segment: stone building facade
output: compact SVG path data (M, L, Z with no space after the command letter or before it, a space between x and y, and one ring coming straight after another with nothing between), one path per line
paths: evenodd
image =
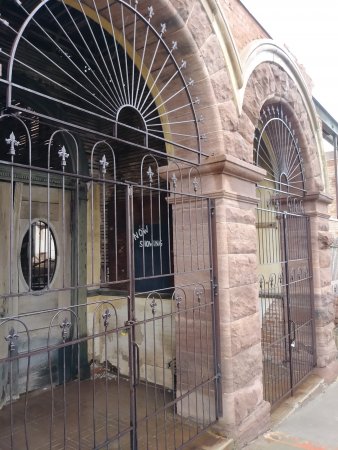
M307 76L287 51L274 42L241 3L237 0L158 0L151 18L153 26L159 28L166 22L165 42L179 42L175 54L176 61L184 60L184 78L193 80L189 87L192 98L199 98L194 107L198 117L204 116L199 125L201 133L199 139L202 150L198 161L193 161L200 178L201 194L214 203L213 211L214 223L212 235L216 299L215 336L217 343L217 378L219 385L218 407L219 413L213 427L222 436L234 438L239 448L269 428L271 406L264 394L264 376L262 346L262 313L259 290L259 249L257 234L257 214L258 198L257 187L266 176L266 169L254 161L254 148L262 112L272 106L287 112L286 124L298 139L304 184L302 207L310 222L309 247L311 251L311 282L308 299L314 321L314 336L312 352L315 356L314 366L325 367L335 360L337 352L334 339L334 301L331 291L331 279L329 209L331 201L327 165L324 157L321 123L312 100L311 85ZM82 248L82 258L87 261L86 276L100 282L100 267L93 268L95 258L100 259L99 231L94 225L103 219L93 202L86 212L87 229L80 229L80 242L92 240L91 250ZM183 251L176 250L175 266L185 265L184 243L190 239L191 229L184 228L173 237L182 243ZM1 98L4 114L12 113L6 92L10 83L2 70ZM157 92L162 92L168 80L168 73L156 67L151 75L158 85ZM182 373L168 378L171 370L170 365L166 369L167 383L162 379L162 385L178 382L189 392L189 382ZM93 12L95 4L105 20L109 17L102 0L80 2ZM88 187L88 196L79 207L96 199L99 206L100 191ZM171 192L172 218L186 213L183 199L180 208L175 204ZM191 418L193 415L182 399L175 413ZM162 178L175 175L173 165L169 163L158 171ZM183 149L167 143L166 151L178 157L186 154ZM136 8L146 18L148 8L141 2L125 2ZM159 106L159 112L180 107L168 97L168 102ZM188 125L184 125L184 115L177 111L175 121L183 121L177 132L184 134ZM1 4L1 28L6 29L7 5ZM142 47L133 52L129 50L140 69ZM174 275L181 286L189 282L189 274ZM186 186L190 180L190 172L182 168L182 185ZM187 338L185 350L188 359L195 344ZM57 213L67 199L61 197L53 202ZM62 219L68 230L71 213L68 209ZM156 318L154 302L148 316L144 321ZM59 305L66 305L68 301L60 289ZM4 69L7 64L9 49L2 52ZM204 362L196 362L196 358L189 362L200 370ZM195 291L187 294L187 301L195 302ZM79 8L74 0L62 2L70 7ZM203 392L200 400L196 400L196 410L205 401ZM194 143L183 139L177 143L193 147ZM171 314L170 305L165 305L163 316ZM176 341L180 339L179 325L176 320ZM163 124L166 133L176 133L167 125ZM156 383L156 367L149 379ZM36 2L52 6L53 0ZM91 319L95 309L88 309L88 315ZM70 274L67 258L63 263ZM5 249L1 255L4 260L8 256ZM90 301L95 303L98 297L92 295ZM10 193L4 189L3 195L6 199ZM87 296L81 291L81 302ZM130 21L127 36L133 26ZM1 288L6 291L6 279ZM180 90L174 85L172 93ZM64 247L72 246L67 240ZM5 207L1 216L6 216ZM128 169L124 167L124 177Z
M256 184L264 174L253 165L252 153L254 132L263 106L276 101L287 105L300 141L306 176L305 208L311 219L311 238L314 288L314 312L316 320L317 367L325 367L336 358L336 351L333 336L333 301L330 285L329 215L328 209L331 199L327 184L326 165L323 154L321 125L312 101L310 85L306 76L288 52L272 41L239 1L207 2L208 3L189 2L189 16L182 14L186 28L191 31L203 60L207 76L196 82L196 87L208 84L210 104L201 104L201 109L208 111L205 124L208 137L207 146L213 149L213 154L206 162L206 181L204 185L207 193L217 198L217 248L220 313L220 335L224 416L219 422L219 430L234 437L240 442L246 441L267 428L269 421L269 405L264 401L262 392L261 337L257 296L257 241L255 225ZM178 12L186 10L178 1ZM218 121L212 119L211 110Z

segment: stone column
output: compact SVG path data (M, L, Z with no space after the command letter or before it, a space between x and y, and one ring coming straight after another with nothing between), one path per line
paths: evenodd
M260 168L229 155L222 155L215 157L211 157L199 168L202 178L204 194L215 198L216 206L216 234L214 238L216 242L215 264L218 281L218 291L219 313L218 321L222 377L222 393L223 416L218 423L218 431L223 435L233 437L240 446L254 438L268 428L270 415L270 404L263 400L261 330L259 311L257 265L256 208L258 200L256 196L256 183L264 177L265 171Z
M335 301L334 296L331 291L331 259L330 248L333 238L329 230L329 221L328 206L332 200L329 196L318 193L307 195L305 202L305 211L310 217L310 225L313 273L314 303L315 331L317 367L325 367L336 359L337 351L334 339L335 313Z

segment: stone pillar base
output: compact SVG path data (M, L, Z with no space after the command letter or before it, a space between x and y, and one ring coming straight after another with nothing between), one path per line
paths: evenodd
M269 430L271 425L270 418L270 403L263 400L252 413L243 420L243 422L238 425L233 424L231 425L227 422L225 417L220 419L214 427L215 432L225 437L232 438L236 443L236 449L240 449L249 443L263 433Z

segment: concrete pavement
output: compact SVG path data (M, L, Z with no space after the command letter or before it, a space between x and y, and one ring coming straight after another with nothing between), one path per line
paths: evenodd
M324 392L317 394L313 399L309 400L301 406L278 425L273 426L272 430L266 433L258 439L245 447L245 450L285 450L292 449L315 450L338 450L338 381L336 381L325 388Z

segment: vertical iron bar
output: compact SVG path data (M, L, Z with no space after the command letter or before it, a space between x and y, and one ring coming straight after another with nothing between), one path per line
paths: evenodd
M49 440L50 440L49 445L49 450L52 450L53 431L54 421L54 399L53 380L52 363L52 359L49 348L48 350L48 357L49 377L50 384L51 400L51 408L50 419ZM48 345L49 347L49 343L48 341Z
M9 379L10 385L9 391L10 403L10 410L11 438L11 449L14 449L14 444L13 446L14 440L14 424L13 405L13 395L12 391L13 385L12 387L13 381L13 361L11 357L12 356L12 352L9 345L9 357L11 358L10 363L10 375Z
M196 307L195 300L196 300L195 289L193 293L192 308L192 327L193 343L194 365L194 382L195 386L196 404L195 406L196 410L195 412L196 416L196 426L198 423L198 401L197 380L197 362L196 351L197 353L196 346L196 325L195 320L196 322L195 311Z
M146 362L145 364L145 414L147 419L146 420L146 427L145 425L146 431L146 438L147 448L149 448L149 429L148 408L148 394L149 396L148 389L148 373L147 364ZM147 346L148 348L147 339L147 323L144 319L144 358L145 362L147 361Z
M203 346L202 331L203 329L201 315L201 298L198 305L199 317L199 340L200 362L200 376L201 376L200 380L203 384L204 379L203 372ZM207 379L209 376L209 341L206 335L206 340L204 346L206 342L206 348L207 370ZM205 416L204 391L204 387L202 387L202 406L203 428L205 425ZM208 382L208 389L209 411L210 415L210 385ZM202 221L203 219L203 203L201 203L201 207ZM205 319L206 331L207 329L207 313ZM203 297L206 305L206 297L204 291ZM203 254L203 260L204 258L204 252Z
M81 428L81 422L80 418L81 412L81 382L80 351L80 345L78 342L77 347L77 378L78 376L77 385L78 388L77 393L77 398L78 402L77 407L78 409L77 413L78 415L77 419L78 431L78 446L79 450L81 450L82 446L81 445L81 435L82 437Z
M161 243L162 239L162 219L161 200L161 192L159 189L158 194L158 213L159 229L159 233L158 238ZM160 275L163 275L163 256L162 247L159 247L160 265ZM161 186L160 187L159 175L158 178L158 183L157 187L160 188ZM158 174L158 169L156 165L157 172ZM170 247L168 247L169 251L170 253Z
M165 330L164 326L163 309L163 304L161 299L161 316L162 314L161 323L161 327L162 359L162 379L163 401L163 406L164 410L163 414L164 420L164 434L165 450L167 450L167 417L166 396L166 386L165 365L165 349L164 336Z
M133 187L128 184L126 191L126 220L127 228L126 232L127 238L127 254L128 274L129 284L128 307L128 321L129 331L128 335L129 357L129 373L130 395L130 422L131 432L130 430L131 446L132 450L137 450L137 423L136 400L136 386L135 355L135 325L135 278L134 255L134 242L133 229L134 225L133 202Z
M290 284L289 269L289 259L288 236L288 216L286 212L284 212L282 218L283 216L283 227L284 249L284 253L285 277L285 285L287 313L287 332L286 336L288 348L289 355L290 383L290 390L292 396L293 394L293 364L292 357L291 334L291 330L292 324L291 317L290 294L290 289L289 282Z
M338 144L338 136L335 134L333 138L334 150L334 156L335 176L335 183L336 203L336 218L338 218L338 169L337 165L338 161L337 162Z
M118 441L118 447L120 450L120 436L121 426L120 422L121 414L120 416L121 407L120 402L121 402L120 381L120 368L119 359L120 355L119 338L119 333L117 330L116 335L116 342L117 342L116 346L117 354L116 358L117 362L117 419L118 417L117 431L119 436ZM116 328L117 326L117 318L116 320Z
M106 232L107 234L106 217L106 186L105 175L103 172L103 183L102 192L103 212L103 248L104 272L103 277L104 283L107 283L107 244L107 239Z
M108 362L107 341L107 327L105 324L104 339L104 345L105 363L104 361L105 367L105 433L106 441L107 443L109 438L108 425L108 414L109 410L108 405L109 405L108 400ZM108 450L108 445L107 448Z
M156 340L157 342L156 335L156 327L154 314L153 313L152 322L152 329L153 337L152 335L153 343L153 350L154 372L154 399L155 405L154 403L155 417L155 432L156 436L155 438L156 444L156 448L159 448L158 435L158 416L157 412L158 408L158 387L156 369Z
M66 384L66 348L64 343L62 350L63 350L63 424L64 440L63 438L64 449L68 448L67 447L67 405Z
M173 425L174 423L173 432L173 442L176 449L176 423L177 419L176 415L177 407L177 396L176 375L177 377L176 370L176 364L177 360L176 353L176 338L177 334L176 331L176 327L174 328L176 320L175 321L176 315L176 304L175 307L175 312L173 312L173 308L174 302L172 298L170 309L170 345L171 353L170 351L171 360L169 364L171 364L170 369L171 367L171 374L172 394L173 392L172 400L175 402L173 408ZM174 347L175 349L175 358L174 355ZM173 335L175 331L175 336ZM175 214L176 215L177 211Z
M11 184L10 207L10 232L9 265L9 292L12 293L13 270L14 242L14 187L15 189L14 180L14 155L11 155Z
M304 219L306 220L306 233L308 256L307 254L308 262L308 270L309 282L308 280L310 291L310 301L311 319L312 339L313 363L313 367L317 366L316 365L317 359L316 338L314 312L314 297L313 274L313 263L312 258L311 235L311 226L310 217L306 216Z
M94 260L95 262L94 255L94 191L95 187L94 180L90 181L91 187L91 283L93 286L94 282ZM91 175L92 177L94 176L93 172L93 168L90 170L92 171ZM90 280L86 281L89 282L89 281Z
M149 193L150 217L150 223L151 239L152 244L155 241L154 240L154 230L153 211L153 192L150 185ZM152 269L151 274L153 276L155 275L155 271L154 254L154 249L153 245L151 247L151 265Z
M115 281L119 280L118 279L118 240L117 219L117 187L115 183L114 184L114 241L115 261ZM114 181L116 181L116 175L114 171Z
M27 333L28 341L28 353L26 378L25 395L25 399L24 420L25 440L26 445L26 449L29 450L28 431L28 395L29 387L30 367L31 360L30 351L30 338L29 333ZM18 359L18 363L19 365L19 361Z
M75 223L76 237L76 256L75 260L76 266L76 277L77 283L76 288L77 286L76 293L76 306L79 302L78 295L79 291L79 287L82 282L80 279L80 190L79 179L77 176L76 181L76 189L75 212L75 219L76 225ZM76 169L77 175L79 175L78 164L78 155L76 155ZM77 310L76 309L78 315L78 308ZM72 214L70 211L70 215Z
M190 259L190 271L193 272L193 265L192 238L192 231L193 233L192 226L192 222L191 211L192 207L191 206L192 200L190 196L188 199L189 208L188 212L189 218L189 224L188 224L190 229L189 236L189 241ZM190 189L190 186L189 187ZM184 232L184 229L183 230Z
M33 290L32 289L32 171L30 167L29 172L29 225L29 229L28 250L29 266L28 283L29 291ZM29 165L31 168L31 144L29 147Z
M142 179L141 198L141 225L143 231L145 229L144 208L144 196L143 179ZM144 277L146 276L146 272L145 255L145 244L144 246L145 240L144 233L142 233L142 267L143 265L142 276Z
M95 373L96 364L95 359L95 340L94 333L95 335L94 328L94 320L93 318L92 345L93 346L92 353L92 379L93 387L92 391L93 411L93 436L94 448L96 445L96 394ZM94 316L95 318L95 314L94 312Z
M196 192L195 201L195 220L196 228L195 232L196 244L196 267L198 271L200 269L199 260L199 251L200 251L199 247L198 224L198 201L197 194ZM203 221L203 217L201 214L201 221ZM201 212L203 215L203 208Z
M167 224L168 247L168 260L167 258L168 264L168 272L171 273L172 271L172 266L171 249L173 249L171 241L171 230L173 226L172 222L173 220L173 214L171 217L170 214L171 208L170 203L168 200L166 203ZM167 174L166 188L168 195L168 196L172 197L173 193L168 180L168 176Z
M218 287L218 268L216 256L217 254L216 203L214 199L208 199L208 223L210 266L210 279L212 319L212 327L214 354L215 391L216 411L216 419L223 416L223 411L221 386L220 341L220 330L218 318L219 318Z

